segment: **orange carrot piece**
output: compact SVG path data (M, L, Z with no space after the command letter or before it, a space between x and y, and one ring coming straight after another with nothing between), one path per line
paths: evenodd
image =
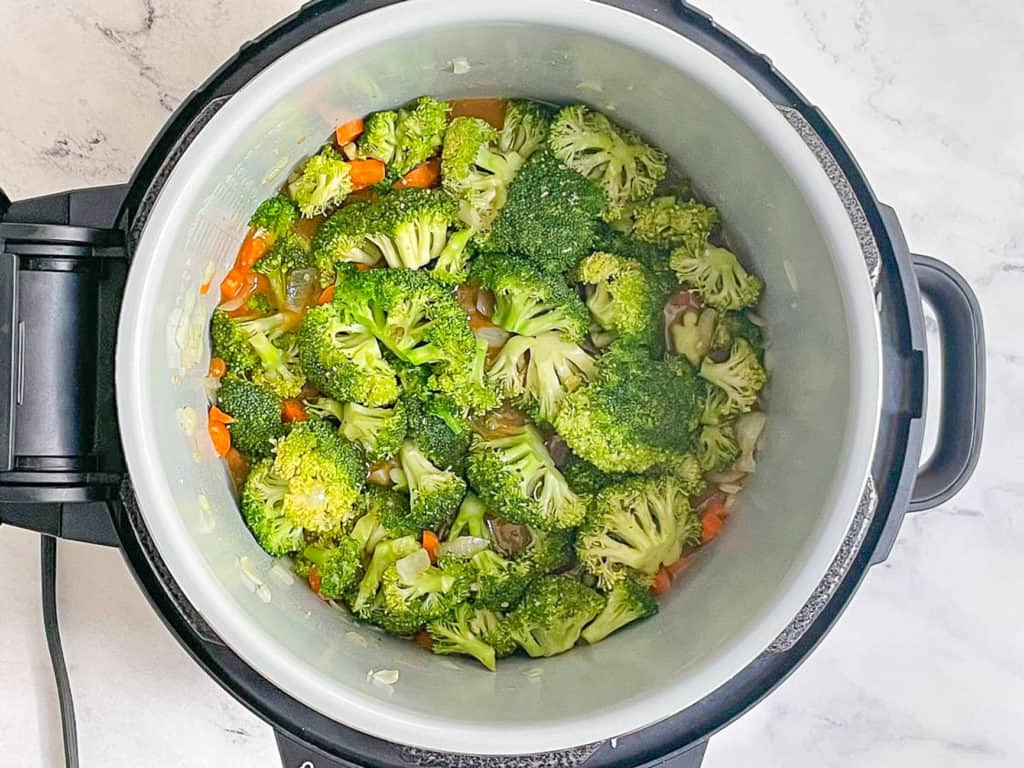
M241 489L249 470L249 462L238 450L232 447L224 457L228 465L231 474L237 488Z
M338 126L335 133L337 145L340 147L358 138L364 132L364 121L361 117L348 121Z
M671 575L667 569L662 567L657 573L650 589L651 594L656 595L664 594L671 586L672 579Z
M282 419L286 422L297 422L306 420L308 416L301 401L297 399L289 398L283 401L282 408Z
M432 650L432 636L425 630L420 630L412 637L418 646L428 651Z
M211 406L209 413L209 419L212 421L216 421L225 424L233 423L236 420L231 416L224 412L216 406Z
M702 535L702 544L707 543L715 538L720 532L724 523L723 518L713 511L706 511L701 515Z
M437 536L431 530L424 530L422 534L422 546L428 553L432 562L436 562L440 543Z
M256 236L249 236L243 243L236 258L235 267L239 267L243 270L247 270L252 267L261 256L267 251L269 244L264 238Z
M333 298L335 290L335 285L333 284L328 286L322 291L317 300L317 304L321 305L330 303Z
M227 369L225 361L219 357L212 357L209 366L209 376L219 379L225 375Z
M413 188L427 189L436 186L440 179L441 171L440 160L434 159L426 162L408 172L393 185L394 189Z
M307 580L311 589L319 595L322 582L321 576L316 566L312 565L307 575Z
M370 187L384 179L385 175L385 164L378 159L372 159L354 160L349 163L349 172L353 190L358 190Z
M231 442L230 433L225 423L220 421L216 421L211 419L208 425L208 431L215 450L218 455L223 457L226 456L231 449Z

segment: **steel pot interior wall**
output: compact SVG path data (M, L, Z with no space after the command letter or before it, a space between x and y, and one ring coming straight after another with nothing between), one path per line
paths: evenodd
M700 699L759 655L795 616L825 574L855 513L871 460L879 407L879 340L870 281L854 229L831 183L806 145L774 106L729 68L693 44L637 16L590 2L413 0L330 29L285 55L233 96L190 145L163 188L138 244L122 315L117 366L119 409L128 464L145 521L173 577L212 627L234 651L287 693L338 721L382 738L436 750L509 754L559 749L610 737L656 722ZM217 292L200 293L200 284L219 281L230 266L254 206L278 189L297 162L317 149L338 122L427 93L447 97L522 95L557 102L587 101L663 146L721 212L734 246L768 283L762 310L771 323L773 369L766 454L723 536L699 556L664 602L659 616L595 645L550 660L508 659L494 675L468 661L440 657L356 623L319 599L255 544L238 513L228 476L205 436L207 325ZM383 686L369 673L397 669L398 682Z

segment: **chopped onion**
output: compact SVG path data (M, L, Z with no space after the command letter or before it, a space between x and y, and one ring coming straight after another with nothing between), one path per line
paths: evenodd
M340 148L345 159L350 161L356 159L358 155L358 149L356 143L352 141L349 141Z
M488 539L479 537L469 536L460 536L450 541L444 542L439 547L439 556L451 555L462 558L468 558L488 548L490 543Z
M474 329L475 336L479 339L484 339L487 343L489 348L499 348L503 346L510 336L508 332L496 325L482 325Z
M389 466L381 466L374 469L369 474L367 478L367 483L381 487L390 487L392 483Z
M751 323L761 328L765 328L767 325L767 321L761 316L755 312L751 311L747 311L747 317Z
M292 312L299 312L311 303L319 289L318 278L318 270L314 268L305 268L301 269L295 269L288 273L285 289L285 308Z
M394 685L399 679L399 671L397 670L382 669L371 673L369 677L374 684L389 686Z
M709 473L706 476L707 480L714 485L718 485L734 483L742 479L745 473L736 469L731 469L726 471Z
M736 421L735 428L736 440L741 452L740 456L734 464L734 469L744 472L753 472L756 466L755 451L764 429L767 418L763 412L753 411L742 415Z
M731 494L726 496L723 506L726 511L731 513L735 506L737 502L739 497L735 494Z
M743 488L742 484L729 483L719 484L719 490L720 490L728 495L734 495L739 493Z
M489 318L492 316L495 306L495 298L492 291L485 289L480 289L477 294L476 301L476 308L479 313Z
M396 569L401 580L407 584L412 583L417 576L428 570L431 564L430 558L428 552L424 549L420 549L415 552L402 558L396 562Z

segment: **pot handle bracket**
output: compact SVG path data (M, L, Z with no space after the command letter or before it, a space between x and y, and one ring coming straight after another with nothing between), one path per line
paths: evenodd
M112 515L123 468L117 429L113 387L113 356L119 306L127 270L123 233L112 225L125 188L108 186L12 203L0 191L0 522L64 538L110 545L118 543Z

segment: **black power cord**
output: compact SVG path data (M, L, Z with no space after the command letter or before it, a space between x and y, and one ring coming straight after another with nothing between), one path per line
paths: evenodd
M45 534L41 538L40 554L41 558L41 592L44 628L49 653L54 673L59 704L63 739L63 746L66 768L79 768L77 734L72 694L60 639L56 600L56 557L57 543L54 537Z

